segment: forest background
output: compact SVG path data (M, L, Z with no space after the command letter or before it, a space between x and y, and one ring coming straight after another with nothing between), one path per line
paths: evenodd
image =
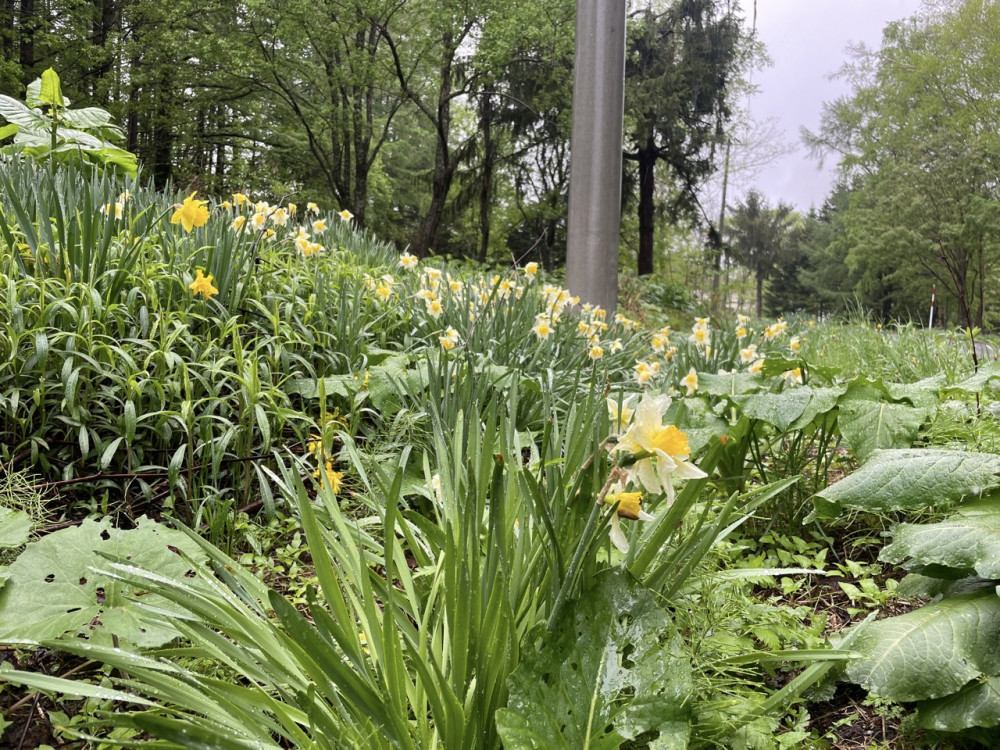
M494 0L0 0L0 93L22 99L26 84L53 66L74 106L105 107L124 127L126 143L158 187L174 186L216 195L237 191L351 211L357 221L403 249L493 264L536 260L552 271L565 261L575 1ZM1000 316L993 274L1000 254L1000 201L997 194L1000 118L1000 9L985 0L929 1L916 17L888 25L880 50L858 49L841 71L855 91L827 106L818 132L802 134L815 156L838 159L842 179L821 208L804 216L756 191L726 197L729 172L753 169L774 154L773 125L756 123L739 107L767 53L755 40L752 10L730 0L628 2L621 265L647 279L636 288L653 303L825 315L860 306L882 320L925 320L932 287L938 292L937 324L995 328Z

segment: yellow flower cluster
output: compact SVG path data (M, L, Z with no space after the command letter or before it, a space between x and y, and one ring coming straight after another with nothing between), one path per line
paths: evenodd
M324 249L323 244L314 240L328 229L327 221L319 216L320 212L319 206L313 202L307 202L303 223L297 226L291 226L292 219L299 214L297 205L291 202L286 206L273 206L266 201L252 201L245 193L233 193L233 202L226 201L221 204L223 208L237 212L230 225L234 232L239 232L248 227L253 231L262 234L265 240L274 240L278 235L274 227L291 229L287 238L298 252L305 258L319 255ZM345 209L337 214L344 221L352 220L354 215Z

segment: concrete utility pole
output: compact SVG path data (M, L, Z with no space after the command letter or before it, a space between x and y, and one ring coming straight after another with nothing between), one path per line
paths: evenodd
M612 313L617 303L617 271L621 202L626 0L577 0L576 45L575 52L567 256L567 287L583 301L598 305Z

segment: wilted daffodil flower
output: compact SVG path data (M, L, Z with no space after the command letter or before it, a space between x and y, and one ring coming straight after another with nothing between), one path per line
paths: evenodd
M663 424L663 417L671 402L670 397L665 395L653 396L646 393L636 407L632 423L619 440L614 452L636 454L649 454L624 467L630 481L641 485L647 492L666 495L668 504L672 503L674 497L673 478L688 479L705 477L706 473L687 460L690 450L687 435L675 426Z
M617 505L616 513L612 517L609 532L610 539L616 548L625 555L629 550L629 543L621 527L620 518L647 521L654 520L653 516L641 510L642 492L624 492L619 485L618 491L609 494L605 497L604 504Z
M180 223L186 232L191 232L193 228L203 226L207 223L209 216L209 212L207 206L208 202L194 199L196 190L177 207L171 218L171 223L176 224Z

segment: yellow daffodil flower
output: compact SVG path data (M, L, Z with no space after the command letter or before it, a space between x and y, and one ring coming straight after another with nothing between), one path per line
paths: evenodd
M320 219L312 222L312 229L314 233L318 234L322 233L326 230L327 226L325 220Z
M606 495L604 503L610 505L617 505L616 512L612 517L609 532L610 539L616 548L623 554L627 554L630 546L622 528L619 519L640 520L645 521L654 520L653 516L641 510L642 492L629 492L619 491Z
M671 402L670 397L665 395L653 396L646 393L636 407L632 424L619 440L613 451L634 454L647 453L651 455L625 467L631 482L641 485L647 492L665 494L669 505L674 499L673 476L681 479L700 478L706 476L703 471L687 460L690 450L686 434L673 425L663 425L663 417Z
M445 331L443 335L439 337L439 342L444 350L449 351L457 345L459 341L459 334L453 327L449 326Z
M552 328L549 320L544 317L537 318L535 325L532 328L532 330L540 340L547 339L551 334L553 329Z
M794 368L794 369L786 371L782 374L783 379L790 384L794 385L803 383L801 368Z
M531 277L535 277L539 269L539 264L536 262L530 262L524 266L524 273Z
M342 221L348 222L354 218L354 216L348 209L344 209L338 213Z
M603 348L597 344L595 344L590 347L588 354L589 358L593 360L597 360L602 358L604 354Z
M695 393L698 387L698 376L694 367L692 367L686 376L681 380L681 384L687 388L687 395L689 396Z
M205 275L202 269L197 269L195 280L188 286L194 295L202 294L207 300L220 291L213 285L213 274Z
M177 207L171 218L171 223L176 224L180 223L186 232L191 232L193 228L203 226L207 223L209 216L209 212L207 206L207 201L194 200L197 191L195 191L179 205Z

